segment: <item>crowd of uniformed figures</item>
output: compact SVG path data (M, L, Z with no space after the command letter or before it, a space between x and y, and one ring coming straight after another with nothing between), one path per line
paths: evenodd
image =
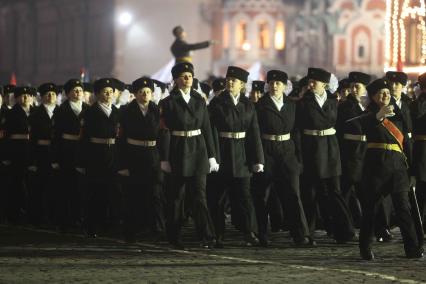
M183 61L172 68L173 86L146 77L138 78L130 86L114 78L102 78L89 85L73 78L61 86L46 82L37 88L6 85L2 91L0 146L1 163L0 216L2 223L56 228L62 232L81 228L91 237L119 228L128 242L137 241L142 230L150 230L154 236L165 236L171 245L183 249L182 228L189 218L193 220L197 239L204 248L223 248L228 213L247 246L269 246L268 232L288 229L295 246L316 246L314 231L323 228L338 244L358 240L361 257L367 260L373 259L372 244L374 240L387 241L392 240L391 227L399 225L407 258L418 258L423 256L423 231L417 217L424 218L426 209L426 73L419 76L415 95L410 97L403 92L408 80L407 75L401 72L387 72L383 78L373 80L369 74L353 72L339 82L339 87L333 94L329 89L331 73L319 68L309 68L306 77L293 83L294 89L288 94L288 75L279 69L267 72L266 82L253 81L248 97L245 92L249 73L240 67L229 66L225 78L218 78L208 84L194 79L194 66ZM415 187L420 213L410 201L410 190ZM122 93L132 94L123 101ZM359 237L354 228L360 228Z

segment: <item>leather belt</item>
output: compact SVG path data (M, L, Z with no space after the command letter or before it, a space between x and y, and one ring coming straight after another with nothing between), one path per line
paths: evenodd
M90 140L90 142L97 144L100 144L111 145L115 144L115 138L101 138L91 137Z
M304 129L303 132L305 135L318 136L326 136L333 135L337 132L336 131L334 128L330 128L328 129L320 130L316 130Z
M201 130L199 129L195 129L197 130L183 131L173 131L170 133L174 136L186 137L190 137L197 136L201 134Z
M372 149L379 149L391 151L402 152L398 144L394 144L380 143L368 143L367 146L367 148Z
M426 135L414 135L414 140L417 141L426 141Z
M246 134L246 132L221 132L220 131L219 136L223 138L236 139L240 139L245 138Z
M180 57L176 58L176 62L192 62L192 57L188 56L184 56L186 57Z
M367 140L367 139L366 135L360 135L348 134L344 134L343 138L347 140L358 141L362 142L366 142Z
M47 146L51 145L51 140L41 139L39 140L37 140L37 144L43 146Z
M17 140L29 140L29 134L11 134L9 137L10 139Z
M262 139L266 140L275 141L285 141L289 140L291 136L290 133L286 133L288 134L277 135L263 134L261 135Z
M130 138L127 138L127 143L131 145L147 147L152 147L156 146L156 141L154 140L138 140Z
M66 140L76 141L80 140L80 135L77 135L64 133L63 135L62 133L62 138Z

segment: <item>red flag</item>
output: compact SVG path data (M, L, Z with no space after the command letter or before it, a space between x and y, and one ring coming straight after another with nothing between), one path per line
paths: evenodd
M403 72L403 64L401 60L398 60L396 68L396 71L401 72Z
M16 76L14 72L11 74L10 82L8 83L11 85L15 85L16 87L17 83Z

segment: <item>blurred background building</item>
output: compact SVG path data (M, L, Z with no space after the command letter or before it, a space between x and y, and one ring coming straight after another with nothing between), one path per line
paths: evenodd
M171 30L175 25L182 25L188 34L188 43L212 39L218 40L220 44L192 53L197 75L201 80L211 75L223 75L228 65L233 64L252 70L253 76L260 78L270 69L277 68L285 70L293 76L304 76L308 66L324 67L341 77L353 69L381 76L385 70L392 69L404 70L413 76L426 71L426 51L425 0L178 0L0 0L0 83L7 81L14 72L18 82L36 84L48 80L60 83L71 77L84 76L91 79L112 75L128 82L140 76L158 74L168 70L173 63L170 48L174 39Z

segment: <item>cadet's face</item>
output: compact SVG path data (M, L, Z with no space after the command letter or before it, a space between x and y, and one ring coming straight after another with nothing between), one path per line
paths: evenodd
M283 95L286 85L281 81L270 81L269 84L269 89L271 94L279 97Z
M237 96L241 91L244 86L244 83L240 80L236 78L231 77L227 77L229 78L226 78L226 88L231 94L232 95Z
M325 90L327 84L319 81L310 79L308 84L308 88L313 92L317 94L323 94Z
M24 94L20 96L17 99L17 103L21 105L21 106L28 107L31 105L32 101L32 96L28 94Z
M350 93L351 89L349 88L344 88L341 92L341 96L344 98L346 98Z
M372 98L375 103L380 107L386 106L389 105L390 101L390 91L387 89L380 89Z
M260 98L262 95L263 94L259 91L251 91L250 94L249 99L250 97L250 101L254 102L252 103L257 103Z
M117 90L119 89L114 89L114 100L117 101L120 99L121 95L121 91Z
M56 104L57 99L57 95L56 92L50 91L42 97L42 101L44 105L45 104L51 105Z
M85 102L89 104L90 102L90 98L91 100L92 93L87 91L84 91L83 97L84 101Z
M184 89L189 88L191 87L193 82L193 78L192 73L188 72L185 72L181 74L180 75L176 80L176 83L179 89Z
M136 99L139 104L145 104L149 103L149 102L152 98L152 91L150 88L146 87L143 88L138 90L138 91L135 96Z
M67 94L69 100L74 102L81 101L83 98L83 89L80 87L78 86L74 88Z
M366 90L366 88L364 84L360 83L353 83L351 89L354 96L358 98L365 94Z
M102 89L101 89L99 93L97 95L97 100L101 103L108 104L108 105L112 104L112 103L114 99L114 89L110 87L106 87Z
M402 92L403 86L401 83L397 82L391 82L391 92L392 96L393 96L399 99L400 96Z

